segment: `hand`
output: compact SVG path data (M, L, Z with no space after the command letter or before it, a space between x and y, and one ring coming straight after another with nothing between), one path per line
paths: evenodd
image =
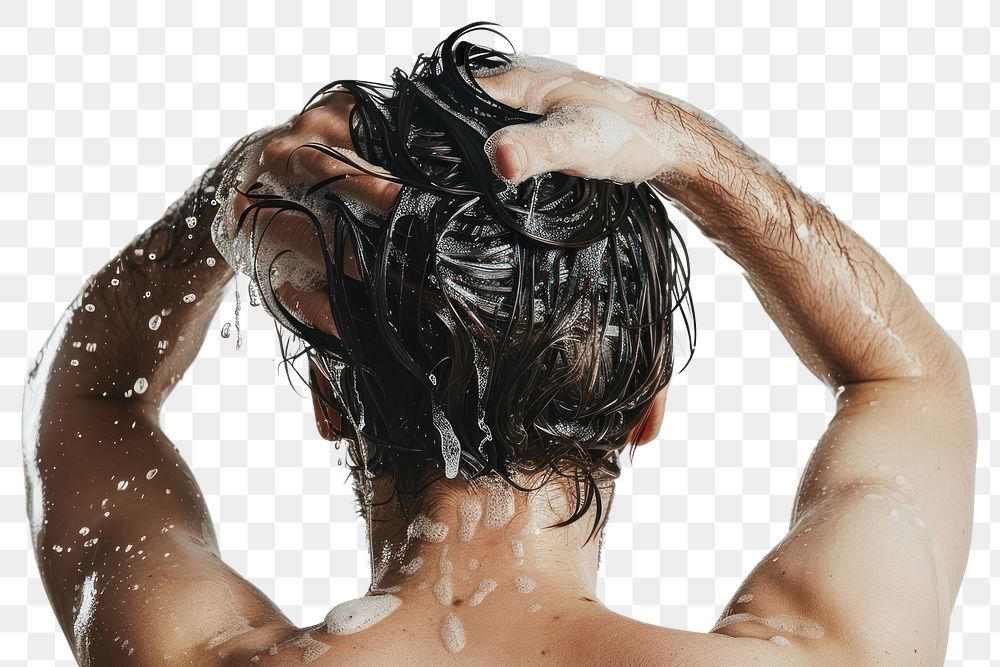
M323 146L333 149L370 171L389 175L384 169L367 163L354 150L348 124L355 98L347 91L333 90L316 104L294 118L263 147L258 166L251 169L237 189L228 225L231 238L239 220L254 203L254 184L265 183L264 192L272 192L265 184L279 184L293 190L330 180L326 188L383 216L389 213L400 191L399 184L370 175L316 148ZM332 335L338 335L329 304L329 289L326 283L326 267L320 238L312 221L304 213L263 208L257 213L257 224L244 223L254 233L255 267L259 276L270 276L268 269L279 253L286 251L274 266L278 271L272 282L276 299L301 321ZM361 280L355 259L349 248L341 259L346 277ZM266 234L266 243L258 244L262 234ZM287 279L282 276L294 274L299 279Z
M636 183L664 175L694 174L697 156L704 156L706 140L720 132L728 133L727 140L736 139L707 114L684 102L661 93L580 70L572 65L548 58L515 54L511 66L486 71L475 79L487 94L506 105L546 116L539 121L503 127L488 138L485 149L497 175L509 183L517 184L537 174L554 171L582 177Z

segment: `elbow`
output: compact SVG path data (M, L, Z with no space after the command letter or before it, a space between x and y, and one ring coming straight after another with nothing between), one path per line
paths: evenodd
M937 381L944 381L969 388L971 394L971 376L968 360L961 348L951 337L946 337L945 341L931 352L927 371L928 377Z

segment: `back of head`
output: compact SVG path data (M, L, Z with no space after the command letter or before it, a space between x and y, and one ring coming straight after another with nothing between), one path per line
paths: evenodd
M488 96L475 80L508 63L510 54L457 39L482 23L457 29L428 56L421 54L409 75L396 68L390 86L353 80L337 80L316 93L347 89L357 101L349 119L356 154L403 186L390 216L379 216L320 184L303 190L272 183L267 206L294 208L310 218L324 245L325 279L339 336L332 336L297 318L275 298L273 272L253 276L264 303L323 377L310 376L309 384L323 402L342 416L342 435L349 443L352 469L361 504L371 502L373 479L391 479L402 518L423 509L427 486L440 479L473 479L494 473L519 489L529 480L564 479L574 491L573 512L563 524L577 520L596 502L595 530L602 524L599 487L620 474L619 454L648 413L652 399L669 381L673 371L673 310L689 301L686 250L662 203L649 185L593 180L552 172L514 186L497 179L483 147L488 136L505 125L537 121L541 116L506 106ZM361 281L344 274L344 252L353 255ZM681 309L689 340L694 321ZM328 146L330 160L351 157Z

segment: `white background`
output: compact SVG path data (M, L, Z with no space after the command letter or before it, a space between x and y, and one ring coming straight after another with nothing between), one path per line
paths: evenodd
M986 1L739 2L735 0L616 3L556 1L292 3L20 2L4 2L0 17L0 398L0 664L72 664L72 656L49 607L30 549L20 449L20 402L24 374L57 318L86 278L162 212L212 160L242 134L287 119L322 84L341 77L385 81L394 66L409 71L416 53L430 50L453 29L475 20L496 20L518 50L558 58L595 72L679 96L711 112L880 250L968 354L975 391L981 437L971 557L952 619L949 664L983 665L1000 652L1000 617L993 605L1000 537L991 515L1000 498L992 488L995 407L1000 376L996 263L998 257L996 138L997 11ZM707 632L743 577L785 533L798 478L834 407L832 395L806 371L767 317L735 265L671 208L690 250L699 344L689 369L674 378L660 440L641 449L622 477L607 536L599 592L608 606L646 622ZM276 336L264 312L243 308L244 345L210 334L200 357L166 405L166 428L197 475L217 526L225 560L270 595L297 624L316 623L333 604L365 591L369 579L363 533L335 453L311 425L311 408L277 372ZM216 329L234 320L232 296L218 314ZM682 329L676 343L679 369L687 349ZM470 38L506 49L486 32Z

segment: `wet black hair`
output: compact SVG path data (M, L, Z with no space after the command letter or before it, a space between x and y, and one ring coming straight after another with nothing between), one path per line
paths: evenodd
M486 138L505 125L534 122L543 116L507 106L487 95L473 76L510 63L512 54L458 39L472 30L495 30L482 20L455 30L428 55L420 54L409 75L396 67L388 84L342 79L322 87L302 109L336 90L348 90L356 100L348 121L356 154L390 175L370 171L339 150L314 141L304 146L401 185L400 196L388 217L375 216L330 189L332 180L310 185L298 198L269 191L259 183L246 191L253 203L240 218L243 225L261 210L295 210L310 218L323 245L329 300L339 338L299 320L276 299L268 275L256 274L254 282L272 313L292 334L283 348L287 362L304 355L324 373L334 391L322 392L311 372L307 383L320 400L343 416L342 435L348 442L359 505L372 502L371 480L390 475L403 517L410 519L422 491L441 477L473 479L494 472L522 491L523 474L566 478L574 490L574 513L558 526L576 522L596 503L593 537L606 519L597 483L620 476L619 456L631 432L647 417L653 398L673 374L673 310L680 309L693 353L696 337L686 247L654 190L649 185L580 178L553 171L512 187L496 177L484 149ZM362 281L346 276L340 258L352 251Z

